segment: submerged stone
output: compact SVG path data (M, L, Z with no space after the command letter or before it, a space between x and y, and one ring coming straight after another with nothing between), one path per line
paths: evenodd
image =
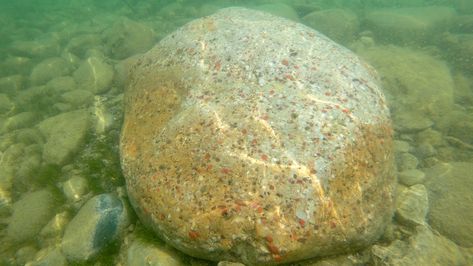
M62 165L68 161L84 142L90 123L90 115L87 110L78 110L75 111L64 113L48 118L38 124L39 129L46 139L43 149L43 158L44 162L54 164Z
M13 213L10 219L7 231L7 239L11 240L14 242L21 242L34 239L44 225L46 225L48 221L54 214L53 210L55 205L53 196L51 192L45 189L26 194L19 200L13 204Z
M321 34L301 24L261 12L238 8L228 8L208 17L195 20L166 37L132 66L125 98L125 118L120 144L122 168L126 179L129 198L142 222L153 230L164 240L178 249L193 256L218 261L238 261L251 265L273 264L341 253L366 246L378 238L392 217L395 178L389 112L373 71L352 53Z
M128 215L125 207L119 198L111 194L102 194L92 198L81 208L77 214L66 227L61 246L63 254L71 261L85 261L90 259L96 255L108 245L119 237L128 224Z
M464 247L473 248L473 199L472 195L473 187L473 180L472 175L473 163L467 162L452 162L450 163L440 163L430 168L426 169L426 186L428 190L430 202L429 223L433 228L459 245Z

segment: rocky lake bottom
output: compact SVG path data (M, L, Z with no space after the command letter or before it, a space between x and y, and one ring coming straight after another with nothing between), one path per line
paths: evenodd
M398 180L395 215L379 241L365 249L334 257L313 259L289 265L473 265L473 4L467 1L400 1L396 7L385 1L363 1L348 5L343 1L133 1L84 2L45 6L7 6L0 11L0 153L0 265L218 265L240 265L229 262L212 262L190 257L172 248L157 238L140 223L129 203L124 178L121 172L118 145L123 117L123 96L128 70L139 55L149 50L162 38L190 20L211 14L224 7L237 5L264 11L310 26L351 50L374 67L379 74L392 116L394 129L394 146Z

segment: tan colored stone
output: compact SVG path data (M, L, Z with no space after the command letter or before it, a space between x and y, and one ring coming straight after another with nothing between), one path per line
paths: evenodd
M208 17L193 21L165 38L133 66L125 97L125 117L120 144L122 168L126 179L129 198L142 222L153 230L165 241L189 255L217 261L239 261L249 265L260 265L295 261L307 258L341 253L368 245L380 236L393 213L394 174L391 130L389 113L373 72L351 52L306 26L261 12L238 8L228 8Z

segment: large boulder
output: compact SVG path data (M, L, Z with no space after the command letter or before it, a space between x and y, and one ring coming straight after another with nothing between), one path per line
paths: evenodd
M142 222L153 230L164 240L178 249L193 256L214 260L240 261L253 266L294 261L312 257L341 253L366 246L378 238L393 215L394 177L391 128L388 110L373 71L352 53L321 34L301 24L265 13L239 8L228 8L208 17L193 21L163 39L132 67L125 98L125 118L120 141L121 161L130 200Z

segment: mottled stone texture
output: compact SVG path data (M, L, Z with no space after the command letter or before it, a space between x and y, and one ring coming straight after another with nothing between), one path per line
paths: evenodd
M376 82L375 73L351 52L306 26L264 13L238 8L228 8L208 17L192 21L165 38L141 58L132 69L125 97L125 119L120 143L122 166L126 178L129 197L141 220L167 242L190 255L213 260L239 261L251 265L274 264L339 253L365 246L376 240L392 217L394 177L391 128L388 109Z

